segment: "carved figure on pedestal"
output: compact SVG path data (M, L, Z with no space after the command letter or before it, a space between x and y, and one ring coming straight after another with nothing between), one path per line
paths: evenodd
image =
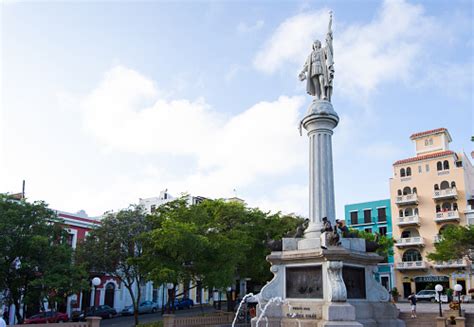
M329 246L339 246L340 244L339 239L339 235L337 232L337 228L335 225L334 228L333 228L330 222L327 218L328 217L323 217L322 220L323 224L323 228L321 230L321 248L325 249Z
M310 220L306 218L303 222L303 223L297 226L296 231L293 236L293 238L301 238L304 236L304 232L307 227L308 227Z
M351 232L349 228L346 226L344 221L336 219L336 225L341 232L343 238L357 238L358 236L359 235L355 232Z
M330 12L330 18L326 40L326 44L323 48L319 40L315 40L312 46L312 51L305 63L302 70L298 76L301 81L307 80L307 93L320 100L326 100L331 101L333 82L334 77L333 44L332 45L333 37L331 28L332 26L332 12Z

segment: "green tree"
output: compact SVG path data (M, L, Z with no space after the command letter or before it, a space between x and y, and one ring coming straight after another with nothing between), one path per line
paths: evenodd
M146 281L147 277L139 265L140 260L143 254L143 238L139 237L148 230L148 226L144 209L140 206L130 205L129 208L121 210L116 213L107 213L101 221L101 225L91 232L82 244L78 245L78 261L82 263L89 272L102 273L112 276L120 280L128 291L131 297L134 308L135 325L138 325L138 307L141 297L141 285ZM133 289L136 284L136 294Z
M220 200L207 200L195 205L189 205L184 198L161 205L149 218L152 229L143 236L146 243L143 264L150 273L150 278L161 283L171 283L175 284L191 281L199 281L205 287L210 289L227 287L232 284L237 276L247 277L257 282L264 282L271 277L268 262L264 259L269 252L265 245L265 240L269 238L277 239L282 237L285 233L296 228L300 220L293 217L277 214L271 215L256 209L251 209L237 202L227 202Z
M47 298L51 305L55 303L63 303L68 295L72 294L80 289L81 280L84 271L72 261L73 251L66 241L66 234L63 229L62 222L57 216L55 212L49 209L45 203L41 201L31 203L24 200L15 200L7 195L0 195L0 289L8 290L7 304L15 306L17 320L21 322L25 318L20 315L21 303L36 305L42 305L43 299ZM54 290L56 296L52 296Z
M448 225L443 231L441 235L441 240L435 244L435 252L428 254L428 259L435 261L445 261L458 259L467 257L472 261L474 258L474 226L462 226Z

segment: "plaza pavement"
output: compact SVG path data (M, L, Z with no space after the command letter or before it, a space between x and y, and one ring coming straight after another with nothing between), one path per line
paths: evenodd
M435 312L435 313L439 311L439 307L438 303L422 302L418 301L417 304L417 312L426 312L428 313ZM409 302L399 302L395 305L397 305L401 312L409 312L411 311ZM462 309L469 313L474 313L474 303L462 303ZM442 310L446 310L450 308L449 307L447 303L443 303L442 306Z

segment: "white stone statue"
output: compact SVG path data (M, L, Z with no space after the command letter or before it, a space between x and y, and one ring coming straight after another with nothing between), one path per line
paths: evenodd
M313 96L317 99L331 101L334 74L333 47L332 20L332 11L329 11L330 17L326 39L326 44L323 48L319 40L315 40L312 47L312 51L305 63L301 72L298 76L301 81L307 80L307 93Z

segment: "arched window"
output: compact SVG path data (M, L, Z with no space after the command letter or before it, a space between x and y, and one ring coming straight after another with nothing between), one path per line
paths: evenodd
M417 215L418 215L418 208L415 208L414 210L414 214Z
M451 188L455 188L456 186L456 184L453 180L451 183Z
M399 217L403 217L403 210L399 210Z
M445 160L443 163L443 167L445 170L449 169L449 164L448 160Z
M403 195L406 195L411 194L411 188L407 186L407 188L406 186L403 190Z
M405 211L405 216L411 216L413 215L413 211L412 208L406 208Z
M411 236L411 232L408 230L404 231L401 233L401 238L410 238Z
M434 190L439 190L439 185L437 184L434 185Z
M451 209L451 203L447 202L446 202L442 204L442 207L443 211L450 211Z
M458 206L456 202L454 202L452 206L452 210L454 211L458 210Z
M397 195L400 196L402 195L402 191L400 190L401 189L397 190Z
M436 211L437 213L441 211L441 209L440 205L436 205Z
M448 181L442 181L440 185L441 190L448 189L450 186Z
M443 170L442 162L437 162L437 170L439 171Z
M415 186L413 189L413 193L416 194L417 193L417 189Z
M410 249L406 251L405 251L402 258L402 261L406 262L421 261L422 261L422 257L419 251L415 249Z
M411 176L411 167L407 167L406 170L406 176Z
M401 177L405 177L405 170L406 169L402 168L400 170L400 175Z

